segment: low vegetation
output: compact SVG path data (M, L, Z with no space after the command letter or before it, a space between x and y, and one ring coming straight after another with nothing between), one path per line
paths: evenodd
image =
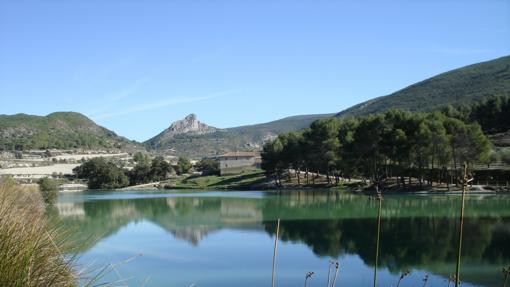
M70 251L66 241L66 235L59 229L51 225L44 216L45 208L43 201L39 193L27 190L15 185L0 184L0 285L5 287L16 286L40 287L49 286L75 286L76 278L73 272L72 258L63 255Z

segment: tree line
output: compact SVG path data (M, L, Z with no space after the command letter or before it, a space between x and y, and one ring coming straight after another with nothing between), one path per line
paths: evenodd
M120 166L111 160L100 157L84 161L82 165L76 167L73 171L77 178L87 180L89 189L113 189L165 180L174 174L180 175L188 173L192 169L200 172L204 175L219 175L219 166L218 161L211 159L203 159L193 166L188 158L184 157L179 157L177 162L173 165L160 156L151 158L148 154L138 152L132 157L135 164L133 168L129 170Z
M135 154L133 159L136 164L131 170L121 167L112 161L102 157L94 158L86 161L81 165L77 167L73 170L77 178L83 179L87 180L89 189L113 189L125 187L131 185L135 185L164 180L168 178L172 173L181 174L187 173L192 166L188 158L182 157L179 158L177 164L173 166L160 156L155 157L151 159L148 155L139 152Z
M477 103L469 105L462 105L455 107L450 105L442 109L442 113L450 117L456 118L468 123L479 123L483 131L489 134L502 132L506 132L510 127L510 96L497 95L489 97Z
M471 164L488 161L491 148L490 143L477 122L469 123L441 112L427 113L413 113L400 110L391 110L384 113L369 116L342 119L332 118L317 120L307 130L283 134L263 146L262 167L268 175L274 176L277 183L281 183L282 174L291 169L295 170L300 185L300 173L304 170L307 183L311 172L325 175L329 184L338 183L341 178L351 178L356 177L379 183L386 179L395 178L398 184L406 187L406 179L416 178L421 186L425 183L441 182L448 183L455 182L457 171L464 163ZM316 179L313 175L312 182Z

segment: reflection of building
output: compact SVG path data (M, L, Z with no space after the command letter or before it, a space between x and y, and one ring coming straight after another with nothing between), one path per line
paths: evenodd
M85 217L85 211L83 207L83 204L79 203L57 203L56 206L58 210L59 215L62 217Z
M241 173L244 171L256 168L260 168L261 160L261 155L257 152L230 152L223 155L219 156L218 161L219 159L220 175L235 174Z

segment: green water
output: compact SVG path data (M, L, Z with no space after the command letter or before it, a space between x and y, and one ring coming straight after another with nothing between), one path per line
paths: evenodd
M276 286L303 286L305 274L309 271L315 272L308 286L326 286L329 260L338 260L341 264L336 286L372 286L376 251L377 211L378 202L365 196L308 191L304 192L266 192L97 191L62 194L54 212L73 233L74 241L81 242L78 261L91 277L98 269L111 263L121 263L101 281L119 281L130 286L198 286L270 286L273 248L277 217L281 219L276 281ZM455 271L456 245L460 196L438 196L394 195L385 197L383 203L380 249L376 286L395 286L402 271L411 270L410 275L403 280L401 286L423 286L423 278L428 274L427 286L448 286L447 276ZM510 264L510 196L473 196L467 197L462 266L462 286L502 286L501 268Z

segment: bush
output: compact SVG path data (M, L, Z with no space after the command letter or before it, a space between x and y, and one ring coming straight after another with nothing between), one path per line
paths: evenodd
M55 204L58 198L58 185L56 181L49 178L43 178L38 182L39 186L39 190L45 203L48 204Z
M196 170L202 172L203 175L218 175L220 174L219 163L217 160L211 159L202 159L201 161L196 164Z
M189 159L185 157L179 157L177 164L174 168L177 174L181 175L182 174L189 172L189 171L192 167L192 165Z
M510 148L502 148L498 153L498 154L500 158L503 163L508 164L510 165Z
M101 158L94 158L84 163L73 170L77 177L88 181L88 187L92 189L110 189L121 188L129 185L129 180L125 170L117 166L112 162L100 157Z

